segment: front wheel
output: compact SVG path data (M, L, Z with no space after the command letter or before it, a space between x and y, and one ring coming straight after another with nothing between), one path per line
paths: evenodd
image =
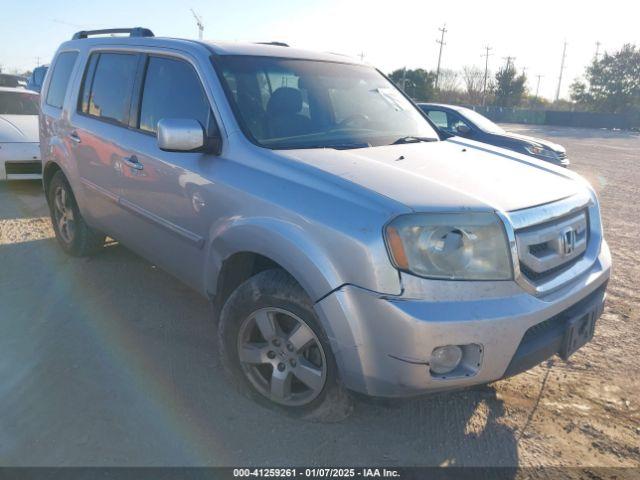
M349 396L340 383L336 363L327 338L317 319L310 299L294 279L283 270L274 269L259 273L238 287L227 300L220 315L219 336L223 366L234 382L245 394L266 405L280 409L291 415L317 421L337 421L346 417L352 409Z

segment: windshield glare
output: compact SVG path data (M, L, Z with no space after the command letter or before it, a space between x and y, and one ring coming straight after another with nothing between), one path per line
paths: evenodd
M486 132L491 133L506 133L503 129L484 116L472 110L464 108L465 109L461 109L464 116L467 118L480 129Z
M14 92L0 92L0 115L38 115L38 96L30 93Z
M215 58L214 62L226 88L229 99L244 131L255 143L273 149L312 148L355 148L390 144L402 137L437 138L437 134L412 104L383 76L372 67L317 61L244 56L222 56Z

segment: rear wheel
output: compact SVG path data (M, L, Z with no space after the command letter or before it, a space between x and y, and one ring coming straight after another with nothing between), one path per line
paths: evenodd
M259 273L238 287L225 303L220 316L219 333L222 361L226 371L240 390L252 398L270 407L279 409L293 416L320 421L337 421L346 417L351 411L351 402L348 394L340 383L336 363L327 338L317 319L310 299L294 279L283 270L274 269Z
M81 215L75 198L68 182L62 171L57 171L48 186L48 201L53 228L58 242L65 252L74 256L85 256L97 253L104 244L105 235L88 226Z

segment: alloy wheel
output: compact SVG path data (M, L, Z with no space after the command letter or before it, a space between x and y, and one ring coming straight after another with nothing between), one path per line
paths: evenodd
M75 221L73 209L70 203L70 196L63 186L58 186L54 193L54 206L53 204L54 217L58 231L62 239L65 243L70 244L73 242L75 235Z
M277 403L286 406L300 406L312 402L322 391L326 381L327 365L324 350L317 336L305 321L294 314L283 309L269 307L258 310L245 319L240 328L238 338L238 352L241 366L247 378L259 393Z

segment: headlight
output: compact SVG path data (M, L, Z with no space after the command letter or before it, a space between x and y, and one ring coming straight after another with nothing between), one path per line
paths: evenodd
M553 151L543 147L535 146L525 146L526 151L533 155L540 156L547 158L551 158L553 159L557 158L557 154Z
M494 213L476 213L446 214L420 214L404 215L397 218L388 225L385 232L387 246L392 260L397 268L423 277L456 280L507 280L513 277L507 237L502 222Z

